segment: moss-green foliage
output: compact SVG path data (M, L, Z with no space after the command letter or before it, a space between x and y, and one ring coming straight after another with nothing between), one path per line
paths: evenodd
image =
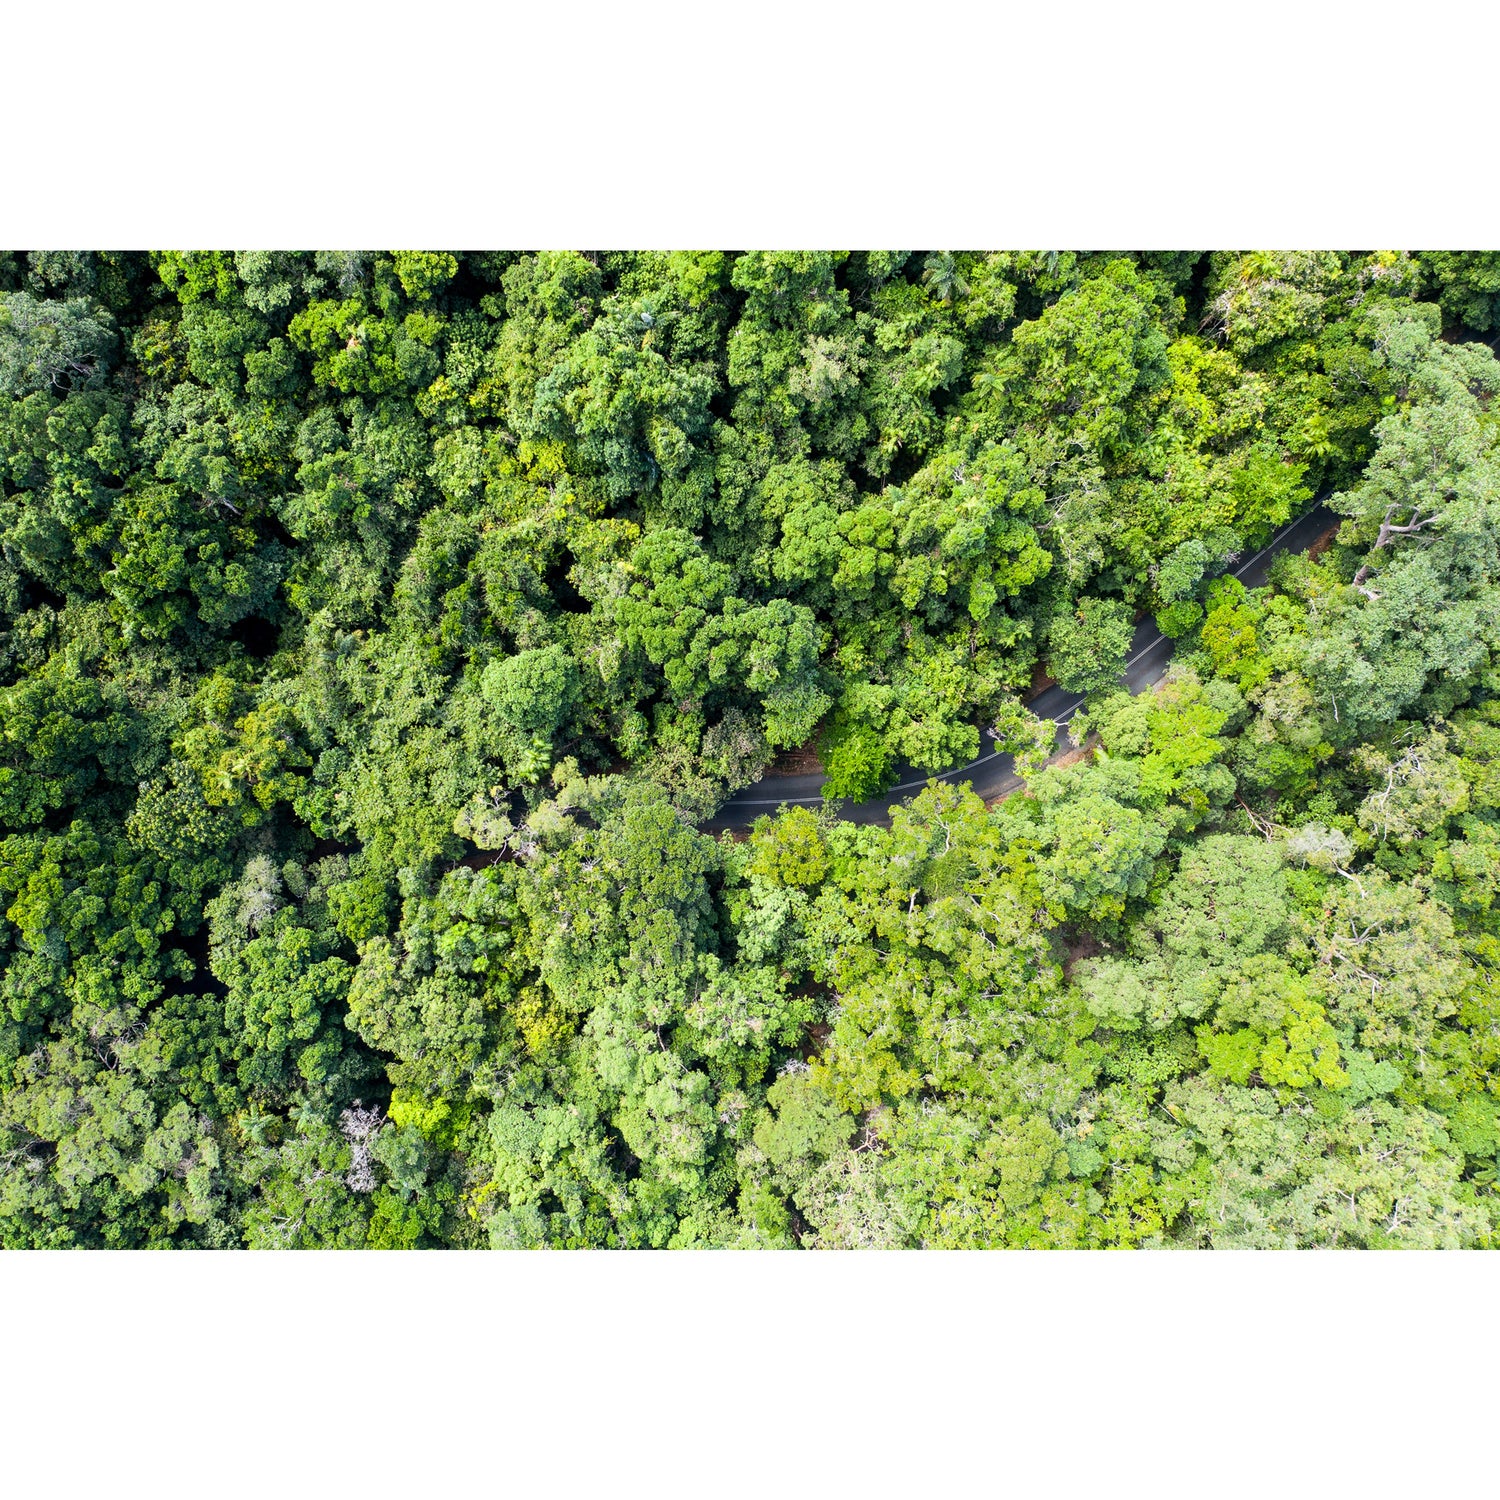
M3 1246L1410 1246L1490 1244L1500 1135L1500 749L1495 358L1462 336L1496 319L1493 255L640 252L24 254L0 258L0 1236ZM742 843L699 827L783 749L817 747L831 798L880 794L903 763L938 772L974 758L989 724L1026 774L1025 791L988 810L966 789L933 784L877 828L800 806L760 820ZM1225 574L1322 489L1343 521L1333 545L1250 592ZM1092 696L1071 725L1080 753L1044 769L1053 734L1019 700L1039 669ZM1136 698L1117 686L1136 618L1150 613L1180 644L1173 672Z

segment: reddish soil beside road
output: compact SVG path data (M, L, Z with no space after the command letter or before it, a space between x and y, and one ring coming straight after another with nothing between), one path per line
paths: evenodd
M1310 560L1316 561L1331 546L1342 523L1342 519L1340 521L1322 533L1309 545L1306 554Z
M1042 663L1038 662L1034 667L1030 684L1022 700L1028 702L1055 684L1055 680L1046 671Z
M802 746L787 750L778 755L765 774L769 776L820 774L825 769L815 747L815 738Z

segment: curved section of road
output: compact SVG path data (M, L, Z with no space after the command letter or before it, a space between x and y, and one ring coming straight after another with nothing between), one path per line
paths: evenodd
M839 817L864 824L888 823L892 804L923 789L929 780L967 784L988 802L1022 785L1010 754L991 748L969 764L939 773L924 773L907 764L897 766L898 784L865 803L844 799L835 804ZM823 773L764 777L728 799L711 820L701 826L709 833L748 827L758 817L784 806L816 806L822 804ZM1320 503L1277 533L1269 543L1233 571L1248 589L1265 584L1270 564L1279 553L1304 550L1342 519ZM1176 643L1158 632L1149 616L1138 624L1121 682L1135 693L1159 680L1166 672ZM1067 748L1066 726L1085 698L1053 684L1025 705L1040 719L1053 719L1058 725L1057 750ZM982 739L993 745L993 731L985 728Z

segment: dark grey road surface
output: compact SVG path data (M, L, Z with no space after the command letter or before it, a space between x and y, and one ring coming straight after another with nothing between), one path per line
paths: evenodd
M930 776L905 763L897 767L898 783L878 797L859 804L846 798L835 804L841 819L867 824L888 823L891 805L915 794L931 780L969 784L983 799L992 800L1020 786L1011 755L991 748L969 764ZM816 806L822 803L823 773L765 777L730 798L703 828L709 832L748 827L755 819L784 805ZM1275 535L1269 544L1233 570L1248 589L1264 585L1271 562L1280 552L1304 550L1341 519L1320 503ZM1173 654L1174 642L1158 633L1149 615L1137 626L1122 681L1135 693L1162 678ZM1066 747L1066 725L1085 699L1054 684L1026 704L1037 717L1057 721L1059 750ZM982 744L994 745L992 730L982 730Z

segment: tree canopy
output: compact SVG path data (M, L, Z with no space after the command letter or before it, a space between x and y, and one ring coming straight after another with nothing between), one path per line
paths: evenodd
M1445 252L933 252L20 252L0 255L0 1235L7 1247L1429 1247L1490 1246L1500 1209L1500 473L1497 257ZM877 825L841 820L836 803L972 761L988 728L1017 757L1024 788L996 805L935 779ZM713 837L703 825L786 752L822 760L828 798ZM1248 590L1232 569L1321 493L1337 529ZM1120 684L1135 629L1150 617L1177 645L1167 677L1132 697ZM1087 697L1063 756L1025 703L1049 679Z

